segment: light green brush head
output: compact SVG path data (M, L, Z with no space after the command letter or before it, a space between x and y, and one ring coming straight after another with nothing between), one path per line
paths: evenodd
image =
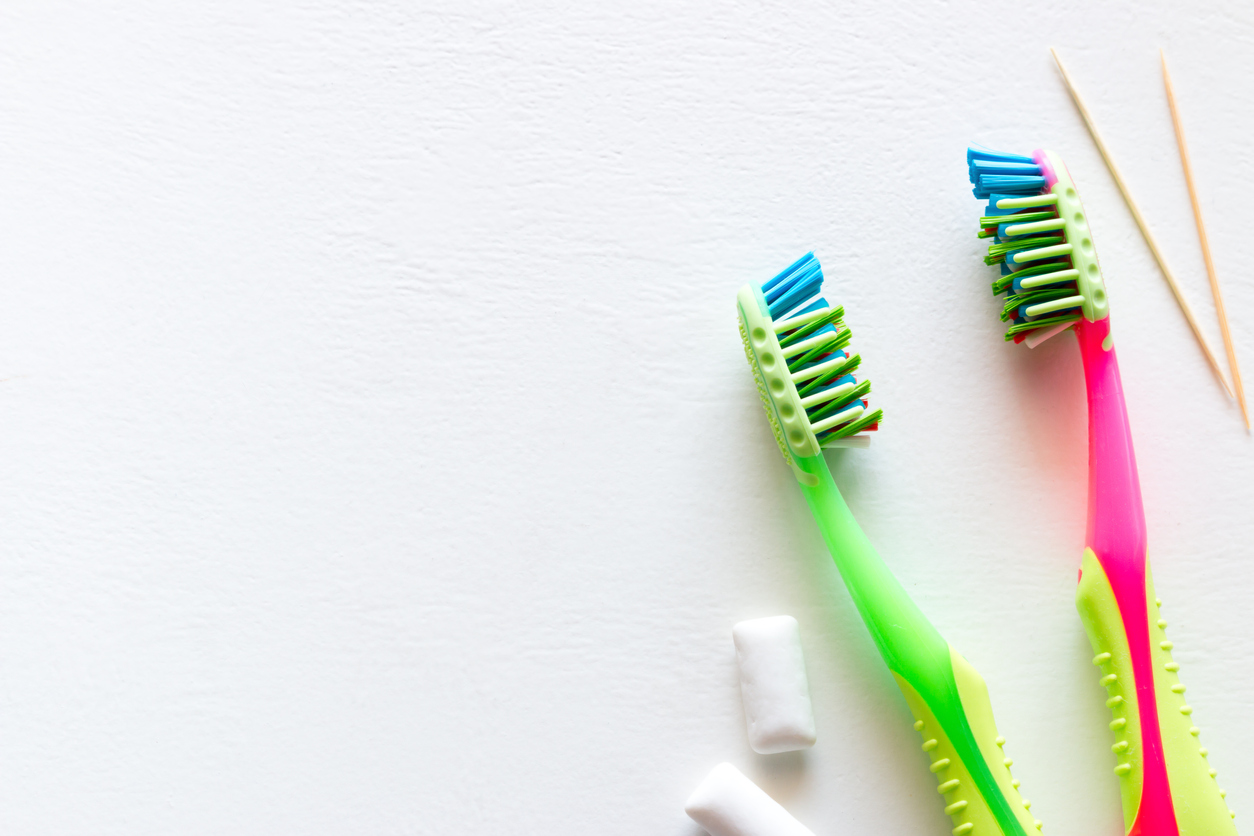
M993 294L1006 294L1000 317L1009 324L1005 339L1033 347L1076 324L1081 318L1094 322L1105 318L1109 313L1108 301L1090 229L1075 185L1061 159L1050 151L1039 150L1030 156L970 148L967 153L969 174L975 196L989 201L980 220L979 238L993 238L984 262L999 267L1001 274L992 284Z
M807 254L762 286L745 285L737 294L741 337L767 416L783 456L803 484L814 484L815 476L799 466L797 460L821 455L822 448L837 446L865 446L870 438L862 433L877 429L883 411L870 409L865 399L871 390L870 381L854 377L862 358L849 350L850 332L843 322L844 310L841 306L832 307L821 294L822 268L812 252Z

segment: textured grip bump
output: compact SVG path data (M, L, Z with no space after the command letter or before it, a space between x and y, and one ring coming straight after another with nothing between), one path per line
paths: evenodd
M963 713L983 764L973 765L976 770L986 767L996 785L992 791L1000 796L999 806L1010 812L999 816L981 793L972 774L972 766L965 763L929 705L905 679L894 674L915 719L914 727L923 739L922 748L930 760L930 769L937 779L937 791L943 798L945 814L951 816L953 836L1039 836L1043 823L1030 815L1031 802L1019 795L1019 783L1010 772L1013 761L1004 754L1005 739L998 734L986 686L982 678L962 656L950 648L954 679L960 698Z
M1207 750L1198 743L1199 730L1192 720L1193 709L1184 700L1185 689L1177 674L1179 666L1171 657L1172 644L1165 636L1166 623L1160 616L1161 599L1157 599L1147 564L1145 605L1148 610L1148 640L1153 683L1153 705L1139 705L1125 623L1105 572L1092 550L1086 550L1076 604L1095 653L1093 663L1097 666L1112 717L1109 726L1116 739L1111 749L1116 756L1114 771L1119 780L1126 831L1139 822L1144 833L1175 832L1182 836L1237 836L1232 813L1227 807L1224 793L1215 782L1215 772L1206 761ZM1143 740L1142 716L1145 711L1154 711L1171 804L1147 805L1168 811L1176 827L1162 831L1162 823L1144 820L1147 814L1142 810L1145 748L1155 742Z

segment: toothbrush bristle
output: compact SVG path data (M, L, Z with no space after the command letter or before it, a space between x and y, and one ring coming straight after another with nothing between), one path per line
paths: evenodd
M1033 157L968 148L967 157L969 176L975 197L989 201L980 222L979 238L993 238L984 263L999 266L1002 274L991 284L994 295L1006 294L1000 318L1010 324L1004 339L1033 346L1081 318L1082 299L1063 220L1059 215L1043 169Z
M823 276L820 263L811 252L761 286L785 361L811 427L820 446L831 446L858 433L877 430L883 410L870 410L866 397L871 388L868 380L859 381L855 375L862 359L848 349L851 333L843 323L844 307L832 307L821 294Z

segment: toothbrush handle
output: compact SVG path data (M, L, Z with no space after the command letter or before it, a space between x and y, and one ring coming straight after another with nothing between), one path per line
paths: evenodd
M1089 408L1089 511L1087 541L1076 602L1092 646L1113 717L1111 723L1127 833L1139 836L1235 836L1236 828L1200 746L1170 653L1172 645L1166 640L1146 556L1146 529L1133 448L1108 316L1095 322L1081 319L1076 328L1085 374Z
M927 753L956 836L1001 834L1005 836L1026 836L1037 833L1041 825L1028 814L1030 803L1022 799L1009 769L1011 762L1000 749L1006 742L997 732L985 682L975 669L947 643L912 601L881 559L852 515L835 484L821 455L796 460L801 470L814 477L814 485L800 484L838 569L874 641L906 699Z
M1100 560L1091 548L1085 551L1076 603L1091 643L1111 713L1117 763L1114 770L1119 780L1126 833L1141 836L1235 836L1237 831L1226 803L1210 768L1180 682L1171 653L1174 644L1167 640L1150 571L1146 565L1143 595L1129 602L1121 602ZM1126 611L1134 606L1139 612Z

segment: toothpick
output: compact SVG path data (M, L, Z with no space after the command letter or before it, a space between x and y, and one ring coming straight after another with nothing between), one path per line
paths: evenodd
M1251 429L1251 424L1237 358L1231 336L1229 323L1205 226L1192 170L1191 161L1172 83L1164 53L1160 48L1163 77L1185 177L1189 192L1202 251L1224 341L1230 372L1247 431Z
M1051 46L1050 50L1058 66L1064 81L1091 136L1095 143L1131 213L1186 319L1217 378L1230 398L1235 396L1191 309L1164 258L1139 209L1133 200L1098 131L1076 88L1073 84L1056 51Z

